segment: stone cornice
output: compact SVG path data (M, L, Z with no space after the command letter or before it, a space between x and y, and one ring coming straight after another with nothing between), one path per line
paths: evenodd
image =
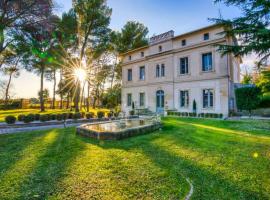
M147 56L146 56L143 58L132 61L128 61L128 62L122 64L122 67L133 64L138 63L143 61L147 61L153 58L164 56L172 54L175 54L181 52L188 51L193 49L202 47L216 44L224 42L226 42L226 38L220 38L218 39L212 40L204 42L198 43L199 44L190 45L186 47L175 49L174 49L167 51L151 55Z

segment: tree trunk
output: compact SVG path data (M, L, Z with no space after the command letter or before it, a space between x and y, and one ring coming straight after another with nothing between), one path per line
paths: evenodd
M84 82L82 90L82 92L80 104L80 110L82 110L82 107L84 99L84 90L86 82Z
M56 92L56 71L54 68L53 75L53 79L54 83L53 88L53 100L52 104L53 102L52 109L55 109L55 102L56 98L55 100Z
M90 81L88 81L87 95L86 105L87 107L87 112L89 112L90 102L89 103L90 93Z
M80 95L80 84L78 79L76 82L77 88L76 86L75 97L75 103L74 101L75 105L75 112L79 112L80 110L79 109Z
M59 87L60 93L60 109L63 109L63 98L62 85L62 81L63 71L61 68L60 73L60 82L59 80L60 84L59 86L61 87Z
M40 85L40 111L43 112L45 111L44 103L43 92L44 75L44 66L41 66L41 77L39 78L41 78L40 82L41 80Z
M12 71L9 75L9 78L7 86L5 92L5 108L7 109L8 102L9 98L9 89L11 81L12 75L13 74Z
M66 109L70 108L69 107L70 97L70 93L68 92L67 98Z

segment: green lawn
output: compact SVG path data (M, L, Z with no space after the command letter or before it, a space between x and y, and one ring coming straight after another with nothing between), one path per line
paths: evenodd
M5 117L9 115L13 115L17 117L18 115L22 114L26 115L31 113L32 114L37 114L35 113L44 114L54 114L66 112L70 112L70 110L52 109L46 109L46 111L41 113L39 109L17 109L13 110L0 110L0 122L4 122L5 121ZM100 110L105 112L109 112L108 111L107 109L90 109L90 112L94 112L96 114L97 111Z
M254 121L221 121L215 120L164 118L164 129L157 132L120 141L101 141L75 136L75 128L61 129L56 129L48 131L38 131L24 134L0 135L0 199L104 199L108 200L115 199L181 199L189 192L189 186L185 178L189 178L195 187L192 199L270 199L270 123Z

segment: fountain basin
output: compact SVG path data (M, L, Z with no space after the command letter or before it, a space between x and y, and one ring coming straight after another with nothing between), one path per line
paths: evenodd
M100 140L120 140L126 138L149 133L158 130L161 128L161 123L157 121L154 121L150 119L143 119L137 118L139 119L129 119L124 121L103 122L87 124L84 124L76 128L76 134L79 135L86 137L93 138ZM124 125L122 124L125 123Z

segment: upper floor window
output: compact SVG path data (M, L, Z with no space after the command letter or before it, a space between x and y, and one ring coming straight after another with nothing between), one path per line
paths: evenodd
M128 58L129 60L129 62L132 58L130 54Z
M161 66L161 77L164 77L165 75L165 65L163 63Z
M212 108L214 103L213 96L214 90L212 89L204 89L203 92L203 108Z
M163 64L159 65L158 63L156 66L156 77L164 77L165 75L165 65Z
M188 107L189 103L189 91L187 90L183 90L185 91L180 91L180 107Z
M162 46L157 47L159 48L159 52L162 52Z
M184 39L181 41L182 45L182 46L186 46L186 39Z
M156 66L156 77L160 77L160 67L158 63Z
M180 58L180 74L188 74L189 73L188 64L188 57L182 57L184 58Z
M141 52L141 57L144 57L144 52Z
M210 52L211 53L206 53L202 54L202 71L212 71L213 67L212 66L212 53Z
M129 93L127 95L127 106L131 106L132 104L132 95L133 94Z
M145 80L145 66L141 66L139 69L139 79L141 80Z
M143 107L145 104L145 93L139 93L139 103L140 107Z
M209 33L205 33L203 37L205 41L206 40L209 40Z
M132 81L132 69L128 69L128 81Z

